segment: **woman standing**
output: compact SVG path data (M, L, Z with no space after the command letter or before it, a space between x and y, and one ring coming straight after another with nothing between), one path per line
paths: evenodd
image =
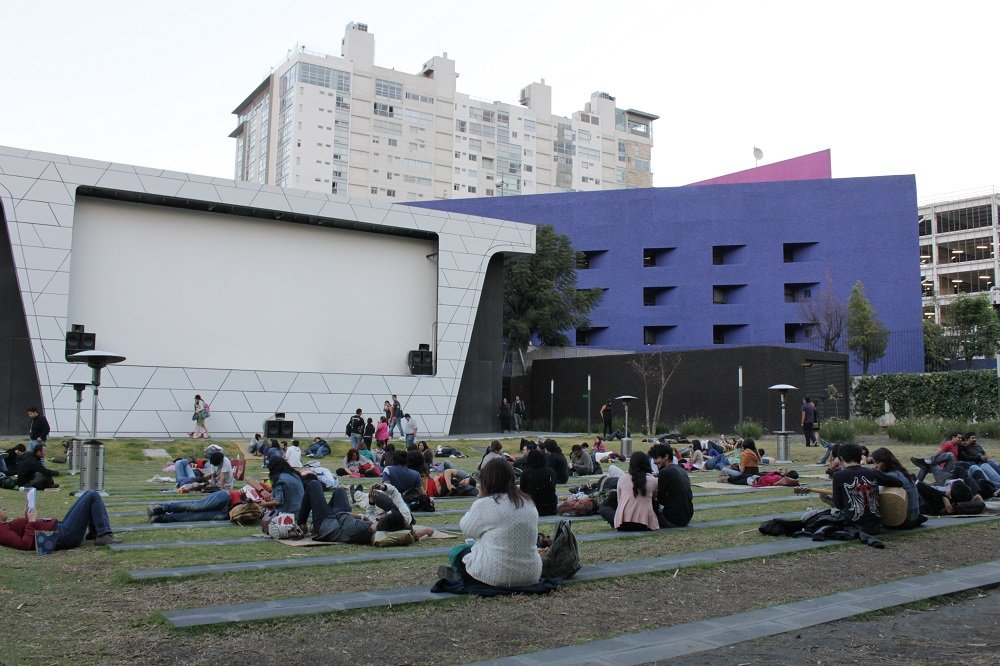
M658 486L657 478L653 476L648 454L641 451L635 451L629 459L629 474L619 477L617 484L617 507L613 507L609 504L602 505L599 512L617 531L654 531L660 528L653 502Z
M536 584L541 577L542 563L536 548L538 525L538 513L529 496L517 489L512 466L505 460L497 458L486 462L479 475L479 497L460 521L461 529L466 536L475 540L471 546L465 546L452 557L455 569L466 579L499 587L521 587Z
M189 437L194 438L208 438L210 435L205 424L205 420L209 417L210 413L208 404L203 400L201 396L196 394L194 402L194 413L192 419L196 421L196 426L193 432L189 432Z

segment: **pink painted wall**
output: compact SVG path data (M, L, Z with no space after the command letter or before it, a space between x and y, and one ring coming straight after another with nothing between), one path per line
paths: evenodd
M694 185L729 184L821 179L832 179L831 154L830 148L822 151L793 158L689 184Z

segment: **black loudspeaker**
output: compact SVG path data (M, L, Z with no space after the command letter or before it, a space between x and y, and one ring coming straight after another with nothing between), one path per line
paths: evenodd
M65 357L67 361L71 361L70 356L79 352L96 350L96 333L85 333L82 326L78 327L74 325L74 329L79 328L79 330L70 330L66 334Z
M269 439L290 439L294 437L294 422L290 420L274 419L265 421L263 429L263 436Z
M411 350L408 355L408 364L411 374L416 375L433 375L433 352L426 350Z

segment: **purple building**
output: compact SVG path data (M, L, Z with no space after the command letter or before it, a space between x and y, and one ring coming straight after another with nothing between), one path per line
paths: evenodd
M705 348L717 345L781 345L814 346L802 313L802 302L816 298L828 273L840 297L846 301L855 281L861 280L873 308L891 335L887 355L868 369L870 373L923 371L922 317L915 180L912 175L862 178L830 179L819 173L810 180L739 183L424 202L414 205L551 226L570 236L579 256L578 286L604 288L605 296L591 314L591 327L568 336L579 345L622 350ZM860 374L860 367L852 361L852 373Z

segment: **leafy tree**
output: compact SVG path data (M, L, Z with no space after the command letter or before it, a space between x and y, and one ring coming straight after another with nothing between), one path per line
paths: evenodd
M660 351L649 353L641 353L627 363L628 368L638 375L642 382L646 424L646 433L650 436L654 436L656 432L656 426L660 420L666 389L673 375L683 360L684 355L680 353L668 353ZM655 391L655 408L651 409L650 396Z
M929 372L943 370L948 362L946 333L944 327L929 319L923 319L923 335L924 351L925 371Z
M799 311L810 331L810 337L816 338L822 345L823 351L836 351L847 320L847 308L836 292L831 275L828 271L825 276L824 285L814 299L804 301L799 304Z
M503 332L509 349L517 351L523 367L526 367L525 351L535 337L544 345L566 346L570 343L565 331L590 325L588 315L603 294L603 290L597 288L582 290L576 289L576 254L572 248L569 236L557 233L551 225L539 225L536 229L536 250L534 255L519 255L505 261L504 308Z
M972 359L977 356L991 356L996 352L998 338L1000 338L1000 321L987 295L978 295L960 294L950 306L953 325L961 353L965 361L966 370L971 367Z
M862 374L867 375L870 364L883 357L887 351L888 341L888 330L883 326L865 295L863 283L859 280L854 285L848 300L846 329L847 333L847 347L862 366Z

